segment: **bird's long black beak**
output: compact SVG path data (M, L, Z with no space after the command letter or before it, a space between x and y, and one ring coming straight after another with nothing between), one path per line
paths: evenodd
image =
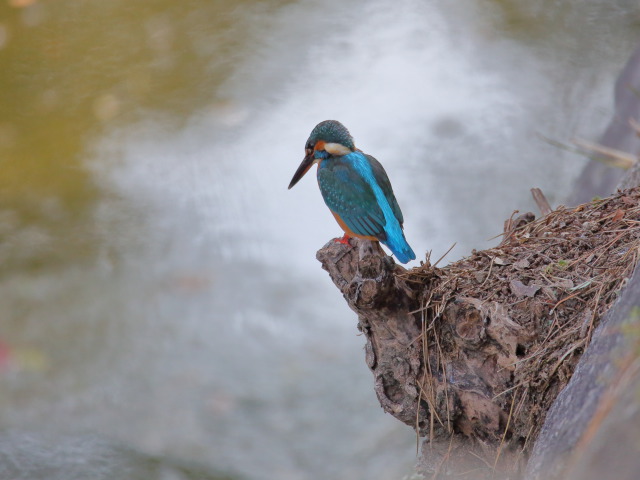
M288 187L290 189L304 176L311 167L315 160L313 155L313 151L307 151L307 153L293 176L291 181Z

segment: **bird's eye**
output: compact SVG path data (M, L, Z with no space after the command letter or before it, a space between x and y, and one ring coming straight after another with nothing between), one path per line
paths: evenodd
M307 156L312 155L313 151L314 150L310 147L306 147L305 152L305 153Z

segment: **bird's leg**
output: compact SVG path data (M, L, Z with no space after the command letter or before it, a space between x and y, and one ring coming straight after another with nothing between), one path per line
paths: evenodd
M339 239L336 238L335 240L338 244L339 243L346 245L350 245L349 242L350 237L349 236L346 232L343 237Z

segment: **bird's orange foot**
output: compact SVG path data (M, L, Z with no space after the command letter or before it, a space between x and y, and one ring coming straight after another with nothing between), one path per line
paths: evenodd
M350 237L345 233L345 235L341 238L337 239L336 237L335 242L340 243L346 245L350 245L349 242Z

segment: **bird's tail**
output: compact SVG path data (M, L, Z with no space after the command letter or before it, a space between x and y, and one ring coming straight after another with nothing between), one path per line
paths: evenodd
M393 253L396 257L401 263L406 263L416 258L416 256L414 252L407 242L401 230L399 235L392 237L388 236L385 242L383 242Z

